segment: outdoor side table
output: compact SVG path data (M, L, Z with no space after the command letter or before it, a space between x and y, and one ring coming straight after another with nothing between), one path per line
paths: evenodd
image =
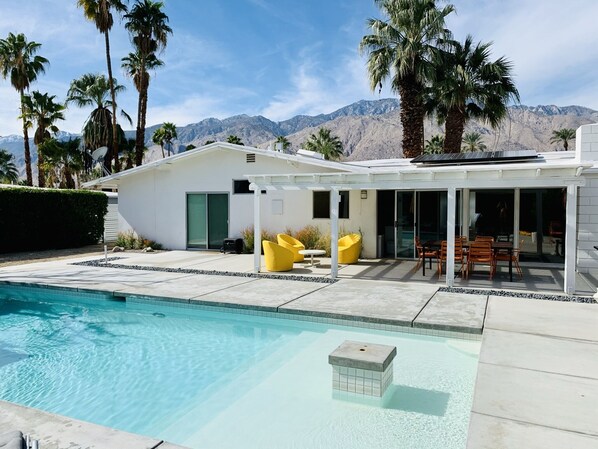
M314 256L321 256L326 254L326 251L322 250L312 249L308 249L306 250L299 250L298 252L303 255L312 257L311 258L311 266L314 266Z

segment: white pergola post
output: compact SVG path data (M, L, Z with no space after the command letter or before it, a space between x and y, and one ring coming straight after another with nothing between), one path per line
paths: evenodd
M574 184L567 187L566 210L565 244L564 290L566 294L575 294L576 263L576 244L577 222L577 188Z
M469 239L470 212L470 189L462 189L462 206L461 227L462 227L461 231L461 235L466 237L468 241Z
M339 216L339 209L340 195L338 190L332 188L330 198L330 216L331 238L331 278L335 280L338 276L338 240L339 228L338 224Z
M254 272L259 274L261 267L261 200L261 191L259 187L255 187L254 194Z
M513 218L514 216L513 229L513 249L519 249L520 245L520 238L519 234L520 230L520 188L514 188L514 213Z
M453 287L454 283L454 270L455 238L455 226L456 204L456 187L450 187L447 192L447 250L446 273L446 283L447 287Z

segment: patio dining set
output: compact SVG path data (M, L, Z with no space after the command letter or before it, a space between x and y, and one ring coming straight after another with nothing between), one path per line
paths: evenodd
M475 241L469 241L467 237L455 237L454 258L455 265L460 264L459 272L463 278L467 279L474 270L476 265L488 266L489 279L492 280L499 262L508 262L509 270L509 279L513 283L513 265L516 269L518 274L522 279L523 273L519 263L519 249L514 247L511 241L495 241L494 237L488 236L476 236ZM426 276L426 261L428 261L430 270L432 266L432 260L436 259L438 276L442 275L443 264L446 265L448 252L448 242L444 240L435 240L423 242L416 236L415 241L418 258L416 269L422 266L422 275Z

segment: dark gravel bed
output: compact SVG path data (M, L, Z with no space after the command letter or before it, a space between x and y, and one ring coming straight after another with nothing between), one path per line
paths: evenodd
M554 301L574 302L583 303L595 303L595 302L592 296L581 296L573 295L569 296L565 295L557 295L534 293L515 292L511 291L488 289L472 289L462 288L440 287L438 291L444 292L469 294L486 295L532 299Z
M71 265L98 267L105 268L116 268L123 269L175 273L227 276L267 279L289 280L315 283L330 284L336 283L338 281L328 278L312 276L294 275L283 275L260 273L249 273L226 271L189 269L183 268L176 268L154 267L134 265L129 265L110 263L111 261L121 259L120 257L108 257L108 264L105 263L105 259L101 259L75 263Z

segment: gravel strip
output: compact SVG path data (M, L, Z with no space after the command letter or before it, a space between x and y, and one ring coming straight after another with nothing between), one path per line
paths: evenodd
M573 295L569 296L563 295L556 295L536 293L528 293L488 289L473 289L449 287L440 287L438 291L444 292L457 293L481 295L488 295L506 297L514 297L519 298L567 302L590 303L595 303L593 297L589 296L579 296Z
M326 284L333 284L338 281L323 277L296 275L283 275L256 273L249 273L226 271L189 269L181 268L174 268L156 267L133 265L115 264L110 262L114 260L123 259L120 257L109 257L107 265L104 259L74 263L70 265L86 266L108 268L115 268L133 270L164 272L188 274L213 275L220 276L228 276L252 278L288 280Z

